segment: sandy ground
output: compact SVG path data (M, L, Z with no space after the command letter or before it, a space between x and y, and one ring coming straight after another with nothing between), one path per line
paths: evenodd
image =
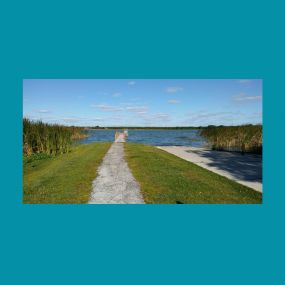
M113 143L109 150L104 158L102 163L98 170L98 175L93 182L93 188L89 202L89 204L144 204L143 198L141 194L139 185L133 176L124 158L124 154L123 143Z
M174 146L164 146L159 148L175 155L181 158L194 163L200 166L218 174L226 177L239 183L249 187L257 191L262 192L262 156L258 155L248 154L244 154L233 152L229 152L215 151L209 150L202 148L186 147Z

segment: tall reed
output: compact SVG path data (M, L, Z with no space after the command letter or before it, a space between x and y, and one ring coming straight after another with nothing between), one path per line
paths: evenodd
M235 151L257 153L262 153L262 125L242 125L240 126L209 126L201 130L201 135L205 137L209 142L214 150L222 150Z
M44 123L41 121L32 121L24 117L23 122L23 151L24 155L30 155L36 153L45 153L51 155L55 155L64 153L69 152L72 145L73 139L78 139L84 137L83 128L79 127L69 127L56 124L51 125L51 124Z

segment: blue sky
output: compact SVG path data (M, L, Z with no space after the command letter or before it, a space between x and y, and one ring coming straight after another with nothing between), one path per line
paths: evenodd
M165 80L161 79L153 80L138 79L98 80L93 79L83 80L64 79L50 80L28 79L23 81L23 116L35 120L40 120L51 123L58 123L66 125L92 126L205 126L210 124L217 125L236 125L248 123L262 123L262 80L239 79L185 80Z

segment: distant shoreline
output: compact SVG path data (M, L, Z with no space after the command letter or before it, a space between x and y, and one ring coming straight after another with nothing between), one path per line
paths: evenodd
M203 129L200 127L164 127L128 127L110 127L90 128L86 127L85 130L118 130L122 129L135 130L192 130Z
M115 127L109 126L111 127L83 127L87 130L117 130L121 129L138 130L200 130L210 128L217 128L226 127L224 128L231 127L251 126L257 126L261 124L246 124L244 125L231 125L227 126L225 125L218 125L200 126L196 127L192 126L182 127L176 126L178 127L131 127L125 126ZM262 123L261 126L262 128Z

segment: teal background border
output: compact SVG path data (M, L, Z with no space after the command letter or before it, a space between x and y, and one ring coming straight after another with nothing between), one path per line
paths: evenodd
M284 258L284 188L282 179L284 171L284 154L279 146L283 144L284 133L281 125L284 105L284 8L280 1L85 1L2 1L0 5L0 18L1 40L0 48L1 94L1 207L1 279L3 284L117 284L284 284L283 262ZM264 95L264 205L148 205L142 206L22 205L22 81L27 78L263 78Z

